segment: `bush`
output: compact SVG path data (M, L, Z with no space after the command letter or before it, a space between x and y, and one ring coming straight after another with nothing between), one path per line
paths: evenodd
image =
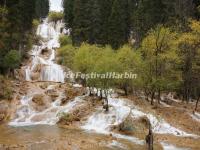
M49 21L52 22L56 22L63 19L64 15L62 12L50 12L48 16Z
M63 124L68 125L68 124L73 122L74 121L79 121L79 119L76 115L62 112L63 113L58 114L59 119L58 123L61 124Z
M12 84L11 84L10 80L9 80L6 78L2 76L0 76L0 100L11 100L12 98Z
M6 55L4 59L4 65L5 67L10 69L14 69L18 67L19 67L21 61L21 57L18 51L14 50L10 50L12 51L9 51Z
M32 23L34 31L35 30L36 30L40 23L39 20L35 19L34 19Z
M72 43L71 37L65 35L61 35L59 39L59 41L61 45L62 46L69 45L73 44Z
M73 63L73 59L75 55L77 50L76 49L76 48L71 45L67 45L63 47L62 46L59 50L58 48L58 63L67 67L71 69L72 69Z

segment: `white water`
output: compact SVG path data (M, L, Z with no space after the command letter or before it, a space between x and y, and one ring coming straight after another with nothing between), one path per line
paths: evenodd
M63 29L64 25L62 22L63 21L58 21L56 24L52 22L49 23L47 19L45 19L43 23L39 25L37 31L37 35L41 36L43 38L42 45L40 46L35 45L32 50L30 54L32 57L32 62L26 66L25 73L25 77L26 81L31 81L34 74L39 73L39 75L33 80L42 81L46 81L59 82L64 83L65 74L61 66L58 65L54 63L55 57L55 49L60 47L59 41L59 37L61 29L62 27ZM47 49L51 55L50 54L49 58L45 58L41 56L41 53L43 49ZM37 70L38 65L40 68L40 70Z
M63 93L60 93L60 95L56 100L56 101L51 103L50 107L41 112L35 111L32 107L31 102L32 104L32 97L26 96L22 97L21 101L21 105L17 111L16 115L16 119L15 119L9 123L9 125L14 126L26 126L43 124L48 125L55 125L59 120L60 115L63 113L67 113L78 107L84 103L84 102L82 99L82 97L77 97L72 101L63 106L61 106L61 100L64 96ZM53 88L53 86L49 86L49 88Z
M87 130L94 131L100 133L107 134L112 133L111 131L112 127L118 125L126 119L128 115L130 115L135 119L145 116L148 118L151 123L153 130L154 133L163 134L171 134L176 136L193 137L197 137L196 135L190 134L183 131L172 126L163 119L162 118L158 119L159 118L154 115L149 113L148 114L141 111L136 107L134 105L130 104L127 103L126 100L120 99L116 99L108 98L110 107L111 105L109 112L107 113L102 110L102 108L97 109L97 111L90 117L89 118L86 123L82 128ZM120 137L128 139L129 138L127 135L126 137ZM116 135L117 136L123 136L121 135ZM113 136L115 136L115 135L114 133Z
M177 136L192 137L196 137L196 135L190 134L183 131L172 126L163 119L161 117L160 119L153 115L149 113L147 113L147 114L137 109L133 109L132 112L132 114L133 118L137 118L135 119L142 117L142 116L146 116L149 120L151 123L153 130L154 133L163 134L171 134Z
M179 148L171 144L165 143L166 142L161 142L162 147L163 145L163 150L191 150L188 148Z
M200 114L196 112L194 113L196 114L190 114L191 117L198 122L200 122Z
M105 112L102 108L98 108L96 112L90 117L84 126L82 126L83 129L93 131L104 134L112 134L113 137L124 139L131 141L137 144L143 145L144 143L144 141L134 137L118 134L111 132L111 128L118 125L124 121L130 113L131 111L130 107L126 106L124 101L119 99L118 100L110 98L108 100L110 105L109 112Z
M50 0L50 11L63 11L62 4L62 0Z

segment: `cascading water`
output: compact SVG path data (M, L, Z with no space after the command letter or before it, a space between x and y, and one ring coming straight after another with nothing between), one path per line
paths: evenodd
M46 18L42 24L38 26L37 33L37 35L41 36L43 40L41 46L36 46L38 45L33 46L33 48L30 54L32 56L32 60L31 64L26 67L25 74L25 78L27 81L31 81L32 79L32 75L36 72L35 70L40 64L40 68L41 67L39 71L37 69L37 73L41 74L35 79L41 81L46 81L59 82L64 83L65 74L61 66L58 65L54 63L55 57L55 49L60 47L59 40L60 32L64 25L61 20L56 23L52 22L48 23L48 21ZM51 54L48 59L46 59L41 56L42 50L43 50L45 49L51 52Z
M64 83L65 74L61 66L55 63L54 64L55 56L55 49L60 47L59 39L61 28L64 28L64 23L61 21L57 21L57 23L52 22L48 22L48 19L45 19L42 24L39 25L37 31L37 35L42 38L40 45L34 45L30 53L31 57L32 55L31 62L25 68L25 81L40 81L55 82ZM38 111L33 108L32 100L35 94L30 92L25 96L21 97L21 104L18 109L16 114L16 118L8 124L15 126L21 126L41 124L45 124L54 125L59 119L58 114L62 112L66 112L70 111L73 107L79 106L82 102L81 97L77 97L74 101L70 102L64 106L61 106L61 100L65 97L62 90L62 92L60 91L60 95L55 101L50 103L50 106L42 111ZM48 55L46 56L42 55L43 50L47 51ZM55 86L50 85L47 89L48 90L51 88L55 90Z

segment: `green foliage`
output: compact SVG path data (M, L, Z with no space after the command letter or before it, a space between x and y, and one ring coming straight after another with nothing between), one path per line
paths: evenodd
M13 93L12 89L12 85L9 79L4 77L0 75L0 100L11 100L12 98L12 93Z
M75 55L77 51L76 48L69 44L67 45L66 45L58 49L58 63L67 67L71 69L72 69L73 65L73 60Z
M36 26L37 28L38 23L34 18L38 16L34 13L39 13L40 10L44 8L45 7L40 7L39 1L42 2L46 1L46 5L50 1L46 0L24 0L10 1L6 0L1 2L0 5L0 54L1 52L0 59L0 73L5 73L9 69L16 68L19 64L18 60L21 60L21 58L17 58L17 53L14 54L11 50L15 50L19 52L20 52L21 57L26 56L27 51L31 48L33 39L33 32L35 35ZM15 59L11 61L12 57L13 58ZM6 64L7 62L11 64ZM37 17L40 18L40 16ZM13 64L10 63L15 63Z
M40 24L39 20L35 19L34 19L32 23L33 24L33 28L36 29L39 25Z
M19 65L21 61L21 57L18 51L14 50L9 51L5 56L4 61L4 66L11 69L15 69L15 68L19 67Z
M140 74L139 73L140 67L142 67L142 58L140 53L134 49L133 49L129 46L126 45L119 49L117 53L118 70L119 68L118 72L123 74L124 73L130 73L138 75L136 79L132 79L126 78L119 80L118 83L119 87L125 90L126 94L128 94L128 91L134 87L137 88L139 88L138 82Z
M158 26L155 30L151 30L148 35L143 41L142 44L141 51L143 55L144 59L144 63L143 68L141 75L143 82L145 90L146 91L148 90L153 96L156 91L160 96L160 92L163 91L176 89L176 85L180 82L180 72L176 70L179 62L179 58L177 54L177 51L175 42L177 38L176 33L173 33L169 28L165 28L161 26Z
M62 35L59 37L59 41L62 47L63 46L72 44L72 41L70 36Z
M71 28L73 24L73 20L74 16L73 14L74 4L74 0L65 0L63 1L64 13L64 17L66 24L66 26Z
M64 15L63 17L64 14L61 12L49 12L48 18L50 22L53 21L51 22L56 22L63 19Z
M109 19L108 23L109 33L108 41L112 48L117 49L121 46L127 42L128 38L128 27L127 20L128 18L126 10L127 2L125 1L118 0L114 0L112 7L112 10Z
M49 12L49 0L35 0L35 17L39 19L45 18L48 14Z
M180 63L182 74L182 79L183 81L181 90L184 97L184 100L189 101L190 96L194 97L198 97L199 93L200 95L199 89L200 89L199 85L200 81L200 48L200 22L194 20L190 21L190 22L190 32L182 33L179 37L177 41L178 53L181 61Z

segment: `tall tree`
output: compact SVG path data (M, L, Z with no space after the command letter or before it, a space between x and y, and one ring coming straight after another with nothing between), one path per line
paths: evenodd
M49 9L49 0L35 0L35 17L40 19L44 18L48 15Z
M74 8L74 1L76 0L65 0L63 1L64 13L64 17L66 24L66 25L68 28L72 28L74 16L73 12Z
M136 35L135 35L136 37L135 38L137 42L140 42L143 37L144 37L148 30L155 27L156 26L160 23L162 23L164 19L164 5L162 1L163 0L140 0L136 2L136 9L133 14L132 19L133 17L133 25L134 31Z
M112 7L111 15L110 15L108 23L109 32L108 35L108 41L111 46L115 49L117 49L121 46L126 43L128 39L127 34L128 29L127 18L128 17L126 11L127 1L125 0L114 0Z

